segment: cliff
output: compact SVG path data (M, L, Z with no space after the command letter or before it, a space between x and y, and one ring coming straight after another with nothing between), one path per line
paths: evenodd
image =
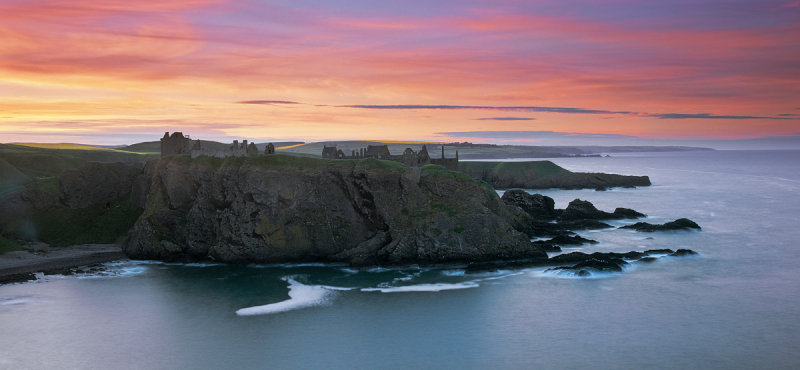
M581 173L569 171L549 161L507 162L467 162L461 161L458 169L473 178L484 181L499 189L519 188L534 189L558 188L565 189L603 189L613 187L624 187L647 186L652 185L648 176L634 176L599 173Z
M546 258L544 251L530 244L528 236L515 230L509 223L517 209L505 206L493 190L461 173L430 165L419 168L409 168L398 163L369 159L346 161L324 160L285 155L222 159L203 157L195 159L180 154L148 162L143 174L135 181L131 198L132 206L145 209L123 244L124 251L132 258L188 261L210 259L229 263L322 262L343 262L359 265L427 264L521 258Z

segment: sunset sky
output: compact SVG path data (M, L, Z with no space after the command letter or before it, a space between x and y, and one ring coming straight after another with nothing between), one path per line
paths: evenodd
M505 0L423 1L419 0L269 1L164 0L137 2L118 0L3 0L0 4L0 142L67 142L117 144L156 140L166 131L181 131L203 139L298 140L305 141L361 139L464 141L534 144L572 137L671 139L732 139L800 135L800 0L673 0L651 1L617 0Z

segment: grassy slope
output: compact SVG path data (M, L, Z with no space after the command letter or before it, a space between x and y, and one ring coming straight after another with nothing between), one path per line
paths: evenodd
M77 210L62 208L29 209L23 214L14 214L10 224L0 225L0 253L21 248L21 243L16 239L29 239L33 233L37 239L57 246L84 243L103 243L112 242L130 228L139 214L131 210L126 200L107 208L92 208ZM78 167L89 161L106 162L141 162L150 157L139 154L94 148L88 149L66 149L44 148L20 145L0 144L0 196L27 189L38 189L54 195L58 195L58 176L66 170Z
M0 234L0 255L8 252L20 250L25 250L25 247L21 244L13 240L4 237Z
M124 234L130 229L141 214L141 210L134 210L130 209L129 197L127 197L107 208L101 205L94 206L83 209L60 208L39 210L34 211L32 217L33 221L36 226L37 237L41 240L55 246L63 246L88 243L111 243Z

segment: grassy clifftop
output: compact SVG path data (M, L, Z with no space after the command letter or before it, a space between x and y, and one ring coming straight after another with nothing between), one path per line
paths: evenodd
M650 186L650 179L646 176L632 176L598 173L577 173L569 171L549 161L528 161L526 162L459 162L459 169L475 179L479 179L487 182L496 188L502 189L515 188L540 189L551 188L574 189L588 188L601 189L612 187Z

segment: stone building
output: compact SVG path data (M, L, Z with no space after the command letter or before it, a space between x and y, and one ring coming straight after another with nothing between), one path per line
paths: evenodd
M184 136L181 132L175 132L170 135L167 131L161 141L161 156L180 154L190 154L192 158L196 158L200 156L205 156L221 158L230 157L241 157L246 156L251 157L259 155L259 151L255 143L248 143L248 140L243 140L241 144L237 139L227 148L221 149L218 145L216 148L208 147L199 140L192 140L188 135ZM275 148L273 144L269 142L264 154L274 154Z
M337 150L336 146L323 146L322 157L329 159L353 159L372 158L395 161L402 163L408 166L416 167L431 164L440 165L451 170L458 170L458 151L455 158L445 158L444 147L441 148L441 158L431 158L426 145L423 145L420 151L416 152L410 148L406 148L402 155L391 155L387 145L368 145L367 148L362 148L358 150L352 150L350 156L346 156L341 150Z
M189 154L193 147L193 143L191 139L188 135L184 136L181 132L173 132L170 136L169 132L165 132L165 135L161 138L160 142L161 156L180 154Z

